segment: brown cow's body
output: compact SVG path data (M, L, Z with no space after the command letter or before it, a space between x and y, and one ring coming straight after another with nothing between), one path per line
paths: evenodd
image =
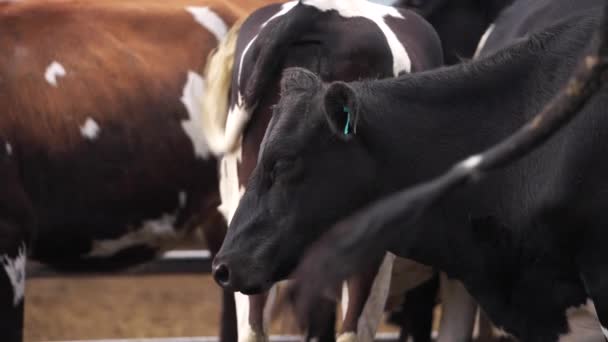
M62 268L106 268L122 267L154 257L160 251L182 241L201 225L210 225L205 231L211 250L218 248L226 226L216 209L219 202L216 161L199 129L197 99L204 85L200 75L208 54L235 19L270 1L253 0L235 5L222 0L165 2L157 0L94 2L86 1L25 2L0 4L0 106L0 210L0 256L5 272L0 272L0 327L3 341L21 341L25 252L35 259Z

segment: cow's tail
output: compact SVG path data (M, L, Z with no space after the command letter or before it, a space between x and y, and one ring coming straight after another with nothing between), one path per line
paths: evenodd
M212 153L216 155L221 155L232 149L231 145L237 144L235 142L227 141L226 131L226 123L229 107L229 98L238 34L241 27L245 19L238 19L215 49L211 51L208 57L204 72L205 86L205 90L201 98L202 118L201 118L203 134L206 138L209 147Z

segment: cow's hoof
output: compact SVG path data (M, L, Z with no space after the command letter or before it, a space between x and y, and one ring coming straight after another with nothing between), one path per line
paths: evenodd
M243 335L245 336L239 336L238 342L269 342L269 339L267 334L263 333L257 333L251 329L247 329L247 330Z
M356 342L358 341L357 337L357 334L353 332L347 332L339 335L336 341L337 342Z

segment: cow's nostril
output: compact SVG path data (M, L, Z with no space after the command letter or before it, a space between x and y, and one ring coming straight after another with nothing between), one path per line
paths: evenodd
M213 276L216 281L220 286L225 287L231 286L230 285L230 273L229 269L226 264L221 263L221 264L216 265L213 270Z

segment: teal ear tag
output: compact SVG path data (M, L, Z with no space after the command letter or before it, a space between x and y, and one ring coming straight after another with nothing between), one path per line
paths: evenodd
M350 120L351 116L350 109L346 106L344 106L343 109L344 112L347 113L347 120L344 129L344 133L345 135L349 135Z

